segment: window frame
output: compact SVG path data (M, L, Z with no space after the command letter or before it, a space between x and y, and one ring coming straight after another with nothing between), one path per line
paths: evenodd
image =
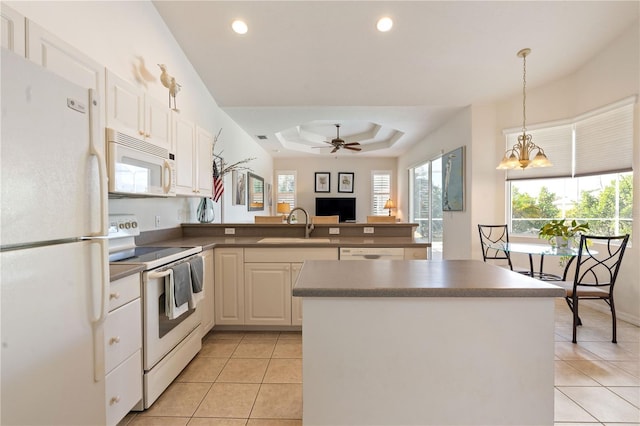
M389 215L389 209L382 208L388 199L392 199L393 177L391 170L371 170L371 194L370 205L371 215L376 216L385 216ZM376 182L381 176L387 176L388 182L388 191L378 191ZM378 200L381 195L384 199L379 207L380 202Z
M274 174L275 178L274 186L275 190L274 192L276 205L281 202L286 202L290 204L290 208L293 209L297 204L297 183L298 183L296 170L276 170ZM279 184L279 176L293 176L293 191L289 192L281 192ZM288 196L292 193L292 198Z

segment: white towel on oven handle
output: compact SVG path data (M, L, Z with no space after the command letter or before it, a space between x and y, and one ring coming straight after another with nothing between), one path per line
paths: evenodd
M184 313L188 311L188 303L185 303L180 306L176 306L175 297L175 283L173 269L167 269L164 273L168 273L165 277L165 313L168 318L172 320L177 318Z

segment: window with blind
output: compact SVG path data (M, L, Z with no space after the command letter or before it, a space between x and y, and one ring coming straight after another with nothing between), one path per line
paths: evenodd
M539 228L549 220L563 218L589 222L590 233L596 235L612 235L631 234L632 225L633 183L632 163L633 153L633 114L635 101L634 97L576 117L564 123L538 127L530 131L535 144L542 147L554 166L547 168L536 168L521 170L509 170L506 177L509 182L509 201L511 233L537 235ZM518 133L506 131L506 142L511 146Z
M291 210L296 206L296 181L297 175L296 171L276 171L276 203L289 203Z
M391 198L391 171L386 170L384 171L372 171L372 202L371 215L388 215L389 211L384 209L384 206L387 200Z

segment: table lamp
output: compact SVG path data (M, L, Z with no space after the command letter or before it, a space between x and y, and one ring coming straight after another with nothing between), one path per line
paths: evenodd
M276 212L283 215L283 221L286 220L286 216L290 213L290 204L285 202L278 202L277 205Z
M389 216L391 216L391 209L397 208L393 200L389 199L388 199L385 204L383 208L385 209L389 209Z

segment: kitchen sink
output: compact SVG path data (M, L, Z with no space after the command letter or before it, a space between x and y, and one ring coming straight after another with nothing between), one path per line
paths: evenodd
M267 237L269 238L264 238L258 241L260 243L320 243L329 243L331 239L325 238L311 238L305 239L307 238L285 237Z

